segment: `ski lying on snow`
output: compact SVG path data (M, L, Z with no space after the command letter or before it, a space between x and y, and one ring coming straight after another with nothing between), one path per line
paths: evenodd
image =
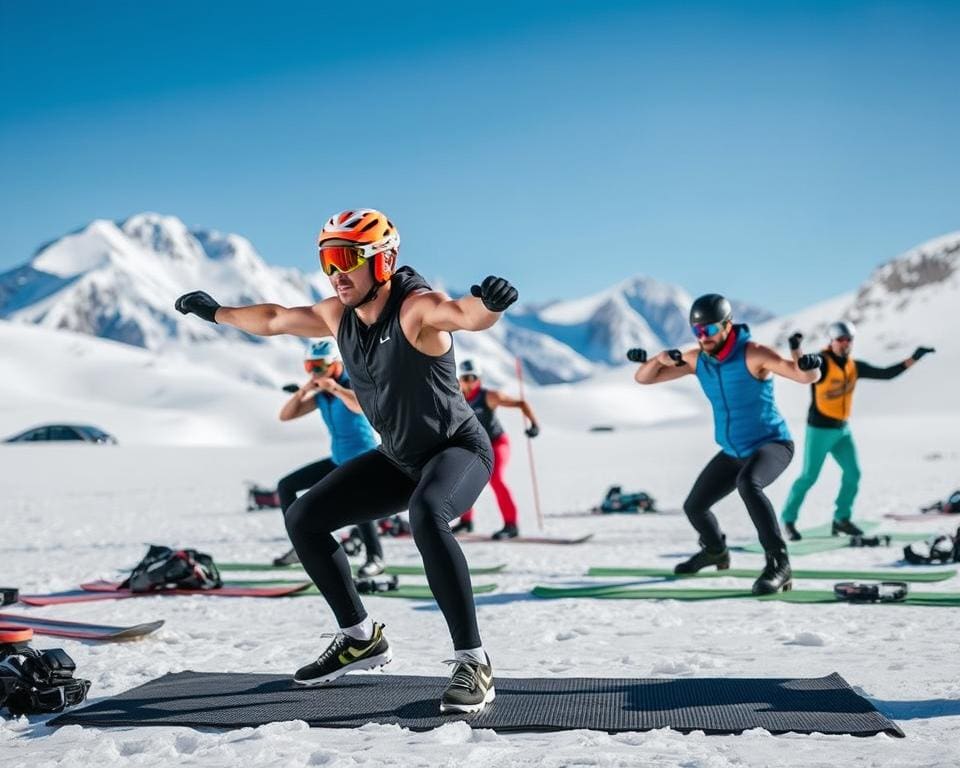
M747 589L679 588L639 588L626 585L600 585L591 587L560 588L537 586L531 591L534 596L544 598L639 599L693 601L727 599L748 599L796 603L828 603L849 602L837 598L832 590L794 590L766 595L755 595ZM904 601L884 603L891 606L898 604L937 607L960 607L960 592L917 592L908 594Z
M225 572L245 571L256 572L303 572L303 567L300 563L283 566L277 566L267 563L233 562L227 562L217 564L219 570ZM384 571L384 575L425 575L425 571L422 565L387 565ZM469 567L469 572L473 575L481 575L492 574L501 572L507 567L505 563L492 566ZM359 566L354 566L353 570L355 575Z
M278 586L225 586L218 589L206 590L161 590L138 593L118 589L119 582L99 581L81 585L81 589L66 592L41 595L21 595L20 600L23 604L38 606L96 601L100 600L123 599L156 596L206 595L213 597L280 597L294 594L310 587L310 582L300 582Z
M798 541L787 541L788 553L793 556L799 556L850 548L853 537L845 535L829 538L819 538L815 537ZM868 534L866 538L878 537L882 538L889 537L891 546L898 543L919 541L930 537L927 533L898 532L887 534ZM731 550L761 554L765 551L758 541L744 546L731 546Z
M626 511L604 512L596 508L589 510L578 510L567 512L547 513L543 516L546 518L591 518L608 517L612 518L635 517L649 517L670 516L682 514L682 510L678 509L663 509L640 511Z
M587 534L579 537L571 538L539 536L521 536L494 540L488 535L472 533L458 535L457 539L462 542L469 543L477 543L481 542L494 543L527 543L542 544L571 545L583 543L591 539L593 534Z
M128 626L114 626L59 620L19 614L0 613L0 630L15 627L27 627L33 629L35 634L80 639L104 641L120 641L141 638L154 632L164 624L163 620Z
M919 582L923 583L944 581L956 575L956 569L918 570L905 568L894 571L878 571L793 569L793 579L821 579ZM699 572L692 574L676 574L670 569L659 568L601 567L590 567L586 575L597 577L652 577L676 580L729 577L756 579L759 575L761 569L732 568L720 571L712 570Z
M936 519L940 521L945 518L952 518L960 524L960 514L955 513L933 512L917 512L915 513L888 513L884 514L885 518L897 521L912 522L930 519Z

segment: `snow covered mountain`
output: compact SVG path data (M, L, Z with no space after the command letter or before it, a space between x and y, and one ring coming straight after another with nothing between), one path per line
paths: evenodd
M804 332L804 349L815 351L827 345L826 328L830 322L841 319L854 321L857 331L853 351L854 357L882 367L907 358L917 346L935 347L936 354L925 358L916 367L891 382L866 382L858 388L857 409L889 409L893 401L897 410L902 412L952 410L960 364L960 348L949 320L960 305L960 231L926 241L878 268L859 288L791 315L775 319L756 328L757 338L786 350L788 336L795 331ZM891 402L890 391L896 395Z
M576 350L593 363L622 364L625 350L637 346L652 349L689 344L691 339L687 315L694 298L680 287L658 281L646 276L635 276L603 291L580 299L522 307L509 316L514 325L547 334ZM733 304L737 318L745 322L756 323L770 319L772 315L764 310L734 300Z
M212 360L235 376L273 386L297 368L302 345L293 339L251 337L232 329L198 322L174 311L173 302L179 294L202 287L215 287L216 298L226 304L243 304L268 301L291 305L309 304L330 294L329 281L319 272L307 276L296 270L268 266L245 237L208 230L190 230L176 217L143 212L119 223L98 219L83 229L43 246L27 264L0 275L0 319L83 333L181 357L198 365ZM459 357L472 356L482 363L494 384L513 381L516 356L522 360L527 377L537 385L582 381L611 364L622 364L624 351L633 345L659 348L690 340L685 318L692 299L683 289L639 276L586 298L512 310L493 330L479 334L462 334L457 341ZM767 319L767 313L741 305L737 312L747 319Z

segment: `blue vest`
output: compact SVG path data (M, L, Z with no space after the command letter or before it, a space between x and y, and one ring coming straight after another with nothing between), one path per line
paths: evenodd
M761 381L752 375L746 366L746 350L750 335L747 325L736 325L737 336L733 350L722 362L701 351L697 363L696 374L701 386L713 409L716 442L726 454L739 458L747 458L764 444L775 441L788 441L792 439L785 421L775 405L772 377Z
M316 406L322 417L331 436L332 452L332 459L335 464L340 465L352 458L377 447L375 434L365 415L352 412L339 398L331 394L320 392L315 397ZM350 381L345 371L336 381L342 386L350 389Z

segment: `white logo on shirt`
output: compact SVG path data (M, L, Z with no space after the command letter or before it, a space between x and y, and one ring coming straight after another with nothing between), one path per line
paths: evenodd
M389 336L383 337L385 336L381 335L380 342L380 344L382 344L390 340L390 337Z

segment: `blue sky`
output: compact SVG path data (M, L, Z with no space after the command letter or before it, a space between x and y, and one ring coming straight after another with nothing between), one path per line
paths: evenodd
M853 288L879 263L928 238L960 228L960 3L882 2L627 3L585 2L330 4L319 2L0 2L0 168L0 270L24 262L40 244L97 218L119 219L146 209L177 215L189 225L243 233L269 262L315 270L314 235L329 213L350 206L376 206L390 213L403 237L402 258L452 286L464 286L492 271L512 278L526 301L578 296L639 272L684 285L693 293L720 290L783 313Z

